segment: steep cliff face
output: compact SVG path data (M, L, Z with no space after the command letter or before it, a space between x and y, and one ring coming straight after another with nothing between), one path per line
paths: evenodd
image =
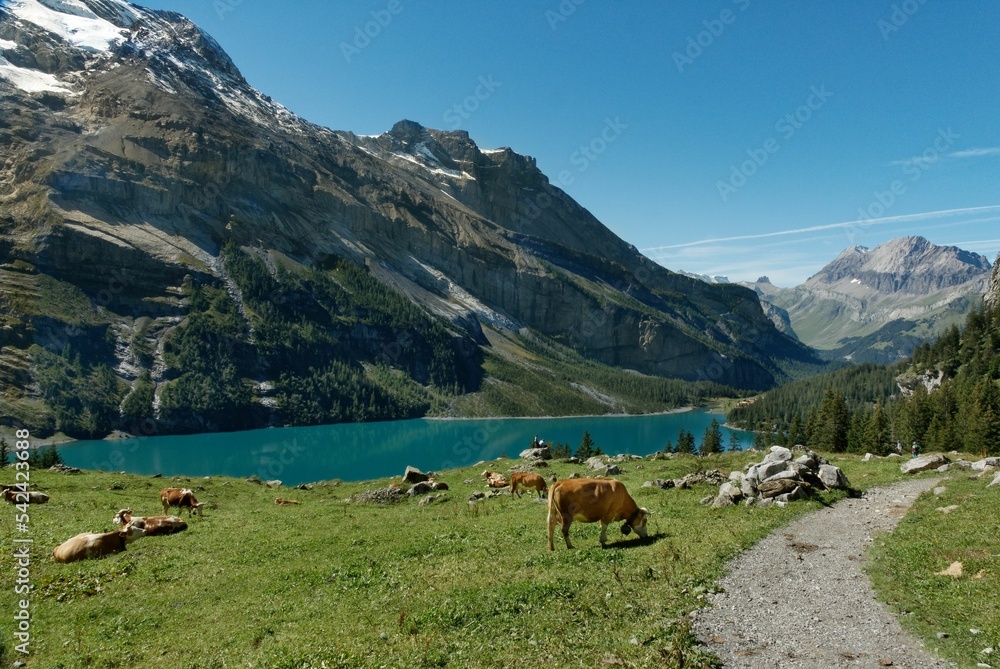
M995 262L986 294L984 296L984 303L990 308L1000 305L1000 256L999 254L996 262Z
M323 272L341 260L353 264L437 318L448 320L455 336L471 344L485 343L481 328L534 332L565 344L589 358L651 374L766 389L783 376L783 365L812 361L808 350L776 331L749 290L736 286L709 286L651 263L545 178L532 159L506 149L482 150L463 132L441 132L404 120L377 138L332 131L299 118L248 85L233 62L209 36L178 14L148 10L119 0L11 0L0 8L0 283L25 292L3 325L11 352L31 340L64 340L77 315L59 313L34 285L41 276L76 291L71 312L87 311L90 324L114 332L115 367L127 382L136 372L127 343L140 321L150 336L153 378L164 367L163 344L190 313L190 286L225 288L249 320L238 286L220 256L225 244L262 259L279 285L287 276L283 264ZM394 333L382 330L370 347L391 346ZM242 370L266 384L263 370ZM10 376L25 372L11 361Z

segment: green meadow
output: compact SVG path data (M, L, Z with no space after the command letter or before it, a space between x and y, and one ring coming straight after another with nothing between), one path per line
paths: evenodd
M711 484L670 490L642 487L643 481L717 468L727 472L762 458L755 453L729 453L703 458L688 456L626 463L621 478L638 503L652 511L649 539L624 538L614 524L605 549L598 542L599 524L574 523L570 534L577 549L567 550L558 535L554 553L546 547L546 506L531 493L519 498L503 495L469 504L470 494L486 490L479 474L486 468L506 473L517 461L503 460L439 474L450 488L441 499L422 506L416 498L385 506L348 501L352 495L390 485L399 478L356 483L322 482L310 490L273 489L237 478L160 478L93 472L74 475L31 471L33 486L52 495L50 503L31 507L27 533L15 529L15 507L5 506L0 541L4 545L0 599L0 665L23 661L27 667L262 667L295 669L309 667L715 667L714 657L692 639L686 621L734 555L796 517L842 498L846 492L825 493L788 507L711 509L698 502L717 490ZM139 538L124 553L97 560L58 565L51 559L51 549L77 533L111 531L114 512L128 506L138 515L159 515L158 490L169 485L191 487L206 505L205 517L189 519L189 529L177 535ZM995 605L965 610L966 592L946 598L913 593L914 601L902 599L910 583L876 578L887 599L935 622L953 615L997 634ZM944 546L952 527L932 511L905 520L903 531L883 539L873 571L903 559L923 560L924 523L933 523ZM17 652L13 616L20 596L15 593L15 538L31 538L30 656ZM896 462L832 456L859 491L901 478ZM983 555L976 595L998 601L994 559ZM579 465L556 463L539 473L562 478L585 470ZM981 480L960 490L970 506L988 492ZM277 506L275 497L299 500L299 505ZM915 628L925 636L939 630L929 623ZM7 467L0 480L11 483L14 471ZM980 538L995 543L995 527Z

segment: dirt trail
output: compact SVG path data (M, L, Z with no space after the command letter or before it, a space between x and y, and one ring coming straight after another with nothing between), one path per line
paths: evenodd
M956 666L927 654L921 643L903 630L895 616L879 603L861 565L874 533L891 531L919 494L935 486L940 479L916 479L866 492L862 498L847 499L811 514L774 533L734 560L720 585L722 591L709 597L709 607L699 612L694 625L697 636L731 669L820 669L892 666L901 669L936 669Z

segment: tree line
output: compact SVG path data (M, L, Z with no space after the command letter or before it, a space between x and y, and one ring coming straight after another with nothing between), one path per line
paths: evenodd
M916 443L924 450L959 450L980 454L1000 455L1000 308L982 308L969 313L963 328L954 326L934 342L921 344L907 360L890 366L862 365L791 383L763 395L756 402L733 409L727 418L732 424L756 430L759 443L805 444L813 448L838 452L869 452L883 456Z

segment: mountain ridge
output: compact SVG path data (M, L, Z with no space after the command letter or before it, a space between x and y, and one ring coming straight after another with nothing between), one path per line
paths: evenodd
M300 118L250 86L214 40L182 16L109 0L13 0L0 7L0 56L20 73L0 78L0 134L4 140L0 176L0 280L12 309L0 332L0 372L22 408L39 400L26 377L39 381L24 358L31 342L58 353L67 342L117 371L134 393L147 373L157 416L162 400L197 402L196 388L223 378L247 392L212 386L221 401L267 408L307 396L303 369L289 351L303 345L320 362L341 356L358 383L395 384L371 366L388 361L394 374L403 357L435 356L460 394L485 389L473 348L497 355L491 342L519 342L521 370L531 369L531 344L521 334L544 337L589 361L658 376L752 388L771 387L797 365L817 365L809 350L774 329L752 292L736 285L708 286L660 267L615 235L539 171L533 159L507 149L481 150L464 131L439 131L406 120L374 138L323 128ZM188 333L198 328L226 345L212 362ZM400 368L413 381L428 384L427 360L413 359ZM383 288L407 298L425 317L396 302ZM45 90L18 86L33 75ZM404 341L404 355L384 355Z
M906 236L893 239L872 249L861 246L847 247L833 260L799 286L790 289L777 287L762 281L744 284L756 290L763 300L786 312L792 327L802 341L825 351L824 355L831 359L845 358L857 362L891 362L907 357L915 346L942 333L953 324L959 324L969 310L976 307L986 290L986 283L993 265L987 257L952 246L938 246L919 236Z

